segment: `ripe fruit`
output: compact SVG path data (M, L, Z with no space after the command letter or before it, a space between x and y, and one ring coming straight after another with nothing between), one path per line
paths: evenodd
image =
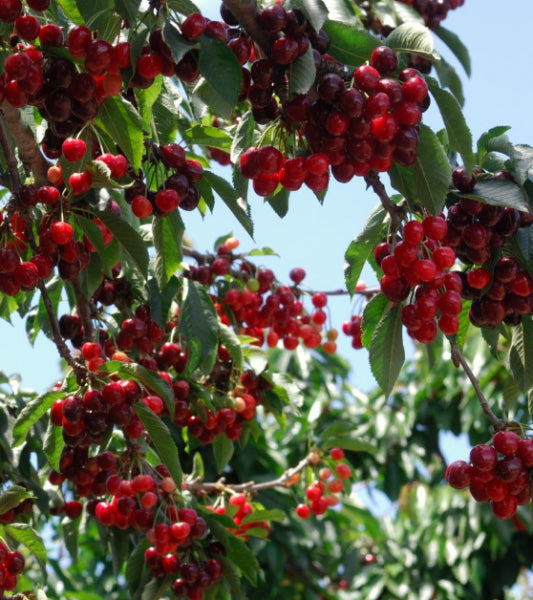
M76 139L70 138L64 140L62 146L62 151L64 158L70 162L75 162L82 159L85 155L87 150L87 146L85 141L81 139Z

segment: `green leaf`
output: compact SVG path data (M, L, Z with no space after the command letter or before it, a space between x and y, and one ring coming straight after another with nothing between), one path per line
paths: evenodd
M8 535L27 548L35 555L41 564L46 564L47 558L47 552L42 539L38 532L29 525L22 523L13 523L5 526L5 530Z
M428 88L436 101L447 131L450 149L456 151L462 156L463 162L468 172L471 173L476 161L472 148L472 136L458 102L454 96L445 90L441 89L433 78L427 77Z
M74 520L66 517L62 520L61 525L63 539L70 556L73 561L77 561L79 546L79 529L81 521L81 516Z
M190 0L168 0L168 6L173 9L184 15L189 15L193 13L199 13L200 11L198 7Z
M427 209L430 214L438 215L443 208L451 181L451 167L444 150L437 137L428 126L420 124L420 138L417 150L417 158L415 163L409 168L413 175L413 183L417 197L408 199Z
M289 203L290 191L282 186L279 186L279 190L274 194L265 198L265 200L273 209L280 218L285 217L288 212L289 208Z
M453 66L449 64L446 60L442 58L434 64L441 86L449 89L457 100L461 107L463 106L465 101L464 99L463 86L462 82Z
M377 452L377 447L373 444L357 437L345 436L340 436L336 437L331 437L325 440L320 446L325 450L336 447L356 452L366 452L373 453Z
M366 262L383 235L383 228L386 216L386 211L380 203L369 217L362 232L350 243L345 253L345 263L344 274L346 287L350 295L353 295L361 273Z
M150 579L146 585L140 592L140 600L159 600L169 589L171 583L175 576L167 575L162 578L154 578Z
M225 434L221 434L216 436L212 443L216 467L217 469L217 473L222 473L234 454L234 444Z
M531 276L533 272L533 228L529 227L523 227L518 229L512 239L512 257L521 258Z
M108 228L120 244L122 248L137 267L145 279L148 275L149 257L147 248L140 234L123 219L110 211L100 211L95 214Z
M348 0L323 0L323 2L326 6L328 11L329 19L333 21L340 22L353 27L360 23L359 22L355 15L355 6Z
M481 162L482 158L488 153L491 148L489 148L490 141L495 138L499 138L502 136L507 139L504 135L506 132L510 130L510 126L496 126L483 133L478 140L477 143L478 160Z
M413 174L410 168L398 165L398 164L394 162L388 173L393 187L396 190L405 198L410 199L414 199L416 195L413 178Z
M379 45L379 41L365 31L357 30L343 23L332 21L327 21L323 28L330 40L330 45L327 53L340 62L350 66L359 66L367 61L373 49Z
M233 561L224 556L220 556L219 559L223 566L223 574L224 578L228 583L230 587L233 600L247 600L247 598L244 594L242 589L241 578L237 569Z
M533 370L530 368L533 360L533 320L531 316L525 316L519 325L513 328L513 334L508 356L508 364L512 375L515 381L523 392L528 392L533 386Z
M234 134L230 154L232 162L237 166L240 157L243 152L253 145L253 135L255 127L255 121L250 110L240 118L240 119Z
M397 52L403 52L411 54L416 54L430 60L436 60L438 57L434 50L433 39L430 30L423 25L414 21L399 25L393 30L386 39L385 44Z
M372 337L377 326L385 314L392 305L388 298L383 294L378 294L371 299L366 305L363 312L363 316L361 324L362 338L362 343L366 348L370 348Z
M402 337L401 304L397 304L386 313L378 324L373 334L369 349L369 359L372 372L378 383L386 396L389 395L393 388L405 359L405 354L403 346Z
M149 127L145 122L131 103L119 95L108 98L100 105L98 114L95 120L96 125L104 130L115 142L131 163L136 172L140 169L144 152L144 131L149 131Z
M471 63L469 53L467 48L456 34L441 26L440 26L432 31L444 42L453 53L463 67L466 73L470 78L471 74Z
M204 287L196 281L184 280L184 296L180 311L179 330L186 337L191 371L198 369L201 373L208 375L214 366L218 349L218 320L215 308L212 301ZM196 351L196 358L191 352L194 347Z
M129 22L130 26L136 22L140 5L141 5L141 0L115 0L115 4L117 12L125 18Z
M222 323L218 323L219 331L219 336L220 342L226 349L230 355L234 364L234 367L241 371L243 367L244 362L242 348L239 339L232 329Z
M239 96L242 83L242 70L233 52L228 48L227 44L215 36L203 35L199 38L200 46L200 51L198 65L201 74L226 105L230 107L234 107Z
M83 18L78 9L77 2L74 0L57 0L57 2L69 20L76 24L85 24L84 18Z
M176 210L163 217L154 217L152 221L152 227L153 239L156 252L154 262L154 269L159 288L163 289L170 279L175 273L181 264L182 258L181 247L185 226L178 211Z
M289 71L289 94L303 94L308 92L313 85L316 77L316 69L314 60L312 47L309 47L306 53L300 56L290 64Z
M203 177L212 187L217 194L225 203L230 210L249 235L253 238L253 223L250 216L250 209L248 204L225 179L209 171L204 171Z
M256 586L260 567L255 553L242 541L234 535L229 534L227 538L228 543L227 554L227 558L233 562L252 585Z
M150 545L150 543L145 537L137 544L131 553L127 562L125 572L126 581L130 594L133 594L139 587L141 583L143 574L145 570L145 563L144 554L146 550Z
M137 415L144 424L154 446L157 454L161 461L168 469L179 490L181 486L182 478L182 471L177 448L169 430L165 423L143 403L136 403L133 407Z
M242 519L242 524L253 523L259 521L264 521L268 522L273 521L282 522L286 520L286 515L284 511L280 509L272 509L270 510L254 510L253 512Z
M3 514L9 510L18 506L26 499L34 497L33 493L27 489L18 485L12 485L0 495L0 515Z
M29 432L35 423L42 418L52 406L55 401L65 397L66 393L58 391L53 391L37 397L28 402L21 411L16 420L13 427L13 447L20 446L27 438Z
M121 363L117 373L125 379L134 379L144 385L146 389L160 396L164 402L171 416L174 416L175 400L173 390L166 380L155 372L135 363Z
M197 144L197 145L217 148L227 152L231 150L233 139L227 132L220 128L209 126L204 126L200 124L196 124L189 129L183 132L183 139L191 144Z
M146 89L136 89L135 93L140 111L141 116L147 124L152 121L152 109L162 92L163 86L163 76L158 74L151 86Z
M60 472L60 460L63 449L65 445L62 433L62 427L56 426L49 422L43 445L43 450L51 467L56 471Z
M176 63L180 61L185 55L189 51L194 47L194 43L192 43L182 36L178 29L171 21L167 21L162 30L162 35L164 40L170 48L173 61Z
M509 207L521 211L528 211L528 203L521 188L511 181L504 179L489 179L487 180L478 180L472 192L465 194L461 193L461 196L474 199L490 205Z
M516 182L521 185L528 181L533 173L533 147L525 144L514 145L510 158L511 158L511 171Z

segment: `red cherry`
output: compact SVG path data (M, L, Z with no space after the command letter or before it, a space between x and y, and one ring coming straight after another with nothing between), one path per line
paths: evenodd
M63 46L64 40L64 36L62 28L57 25L51 24L42 25L39 31L39 39L42 47L43 46L59 47Z
M74 236L74 232L72 226L66 222L58 221L53 223L50 227L50 234L52 239L55 243L59 245L63 245L68 244L72 240Z
M298 517L302 518L303 519L307 519L309 518L311 514L311 510L309 505L307 504L300 504L296 507L295 511Z
M83 25L78 25L72 28L67 36L66 45L73 58L85 58L89 46L92 40L92 33L90 29Z
M508 456L517 453L520 440L519 436L515 432L504 430L497 432L494 436L492 441L495 449L502 454Z
M64 158L70 162L75 162L82 159L85 155L87 150L86 142L82 139L76 138L68 138L63 141L62 147L62 151Z
M209 20L202 15L198 13L192 13L185 18L181 25L181 30L184 37L190 40L193 40L199 37L205 33Z
M458 489L462 489L466 487L470 484L470 477L471 479L470 471L471 467L464 461L460 460L451 463L446 469L445 478L451 487Z
M152 52L140 55L137 61L136 68L137 72L143 77L148 80L153 79L163 71L163 61L159 54Z
M89 172L85 171L81 172L73 173L69 176L69 185L72 191L72 195L81 195L87 192L91 188L92 184L92 177Z
M133 199L131 204L132 212L139 218L145 218L151 215L153 211L153 207L152 204L148 198L142 195L138 194Z

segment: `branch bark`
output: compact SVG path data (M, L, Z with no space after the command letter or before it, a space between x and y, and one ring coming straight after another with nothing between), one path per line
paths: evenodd
M379 176L378 172L372 170L364 177L368 187L372 188L379 198L383 206L390 216L392 228L394 232L399 229L401 221L401 209L393 203L386 190Z
M45 158L40 151L34 136L33 132L28 125L23 122L21 110L12 107L7 101L3 103L2 110L8 130L13 138L18 149L18 153L26 173L33 173L35 185L39 187L48 183L47 173L49 165Z

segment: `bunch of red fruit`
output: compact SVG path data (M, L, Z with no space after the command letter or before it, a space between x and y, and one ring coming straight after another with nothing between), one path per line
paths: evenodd
M321 515L325 513L329 507L337 505L339 502L338 494L344 490L346 481L351 478L352 474L351 468L344 460L345 457L344 452L341 448L332 448L328 454L332 462L331 469L326 466L322 467L318 470L318 477L314 482L307 486L305 492L308 502L298 504L296 509L296 515L303 519L308 519L312 514L317 515Z
M363 348L362 338L361 340L362 332L361 328L362 320L362 316L358 315L352 315L350 321L347 321L342 324L342 330L344 334L352 338L352 347L355 349L359 349Z
M374 254L376 261L384 273L380 281L381 290L392 302L403 302L414 292L413 302L402 306L401 317L409 335L421 343L430 343L437 335L437 326L446 335L456 334L458 327L458 317L462 308L462 283L460 274L448 271L455 263L455 251L444 242L448 225L443 217L426 216L422 222L413 219L403 226L403 239L397 239L393 245L388 242L383 242L376 247Z
M254 507L248 500L246 493L235 492L230 495L228 501L214 506L205 507L219 515L227 515L231 517L236 527L231 529L232 533L237 536L241 537L246 541L249 537L249 530L254 529L263 529L268 534L270 531L270 526L268 522L259 520L253 520L251 516L254 512Z
M530 476L533 465L533 439L527 438L520 438L515 432L507 430L497 431L489 445L481 444L474 447L470 453L470 463L461 460L451 463L447 468L445 478L448 483L456 489L468 488L472 496L477 502L490 503L493 512L499 519L507 519L514 516L518 506L527 504L531 498L530 483Z
M440 24L447 16L449 10L453 10L464 4L464 0L395 0L411 6L423 17L425 25L429 28L434 29L438 28Z
M7 545L2 541L0 541L0 593L3 594L4 592L14 590L17 584L17 576L23 572L25 565L25 560L22 554L17 551L9 551Z

